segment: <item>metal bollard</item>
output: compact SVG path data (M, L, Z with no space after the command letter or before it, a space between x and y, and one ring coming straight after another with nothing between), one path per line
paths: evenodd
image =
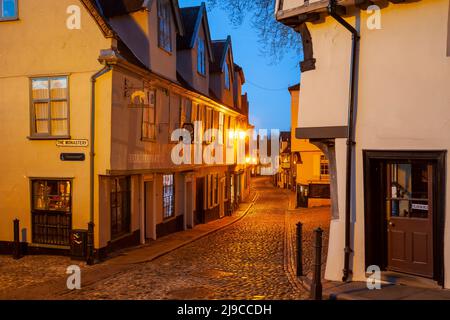
M21 257L20 246L19 221L20 220L16 219L13 222L14 237L13 252L13 258L16 259L20 259Z
M87 261L86 261L88 265L94 265L95 261L94 256L94 224L93 222L89 222L88 225L87 244Z
M323 231L320 227L314 230L315 240L315 246L314 244L315 251L314 272L313 277L313 281L311 287L310 297L314 300L322 300L322 294L321 271L321 267L322 245L322 237Z
M301 276L303 276L303 265L302 252L303 254L302 245L302 226L303 226L301 222L299 222L296 224L297 230L296 228L297 242L297 268L296 273L298 277Z

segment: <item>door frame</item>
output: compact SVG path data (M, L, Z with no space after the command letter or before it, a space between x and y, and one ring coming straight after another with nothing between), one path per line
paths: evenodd
M434 251L433 260L433 278L439 285L444 286L444 239L445 217L446 179L446 166L447 150L431 150L427 151L419 150L406 150L402 151L392 150L363 150L364 200L364 220L365 242L365 260L366 268L371 265L379 265L383 271L387 265L387 226L385 216L381 214L384 206L384 192L373 192L377 190L384 190L383 186L386 178L377 168L381 162L389 161L427 160L433 162L435 169L433 186L435 197L433 200L434 207L433 234L433 247Z

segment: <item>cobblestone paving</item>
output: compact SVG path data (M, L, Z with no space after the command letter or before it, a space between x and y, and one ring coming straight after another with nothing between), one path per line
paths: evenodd
M259 197L254 206L245 218L229 227L212 234L152 262L143 264L116 276L100 282L64 297L70 299L303 299L307 297L306 293L299 290L290 283L284 269L285 210L288 206L288 196L283 191L270 187L268 179L259 178L254 181Z
M30 285L42 284L48 281L65 275L67 267L71 265L79 265L82 269L86 264L73 261L68 257L52 256L26 256L19 260L15 260L9 255L0 255L0 290L17 289Z

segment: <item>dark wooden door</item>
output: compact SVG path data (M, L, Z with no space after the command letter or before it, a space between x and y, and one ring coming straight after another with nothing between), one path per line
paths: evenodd
M196 181L196 204L195 225L205 223L205 219L204 200L204 178L197 178Z
M406 163L390 163L386 165L387 181L386 203L388 228L388 270L409 273L432 278L433 274L433 176L434 168L432 164L417 161Z

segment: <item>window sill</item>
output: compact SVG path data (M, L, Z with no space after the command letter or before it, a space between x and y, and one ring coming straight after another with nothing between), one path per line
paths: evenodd
M172 51L168 51L168 50L160 46L158 46L159 48L160 49L167 54L171 56L173 55L173 49Z
M165 218L163 216L163 223L166 223L176 219L176 215L173 216Z
M28 136L27 139L30 140L67 140L71 139L71 136Z
M17 17L9 17L7 18L0 18L0 24L1 22L5 22L10 21L8 22L15 21L19 21L19 18Z
M202 77L206 79L207 77L206 78L206 73L204 74L200 72L197 70L197 74Z

